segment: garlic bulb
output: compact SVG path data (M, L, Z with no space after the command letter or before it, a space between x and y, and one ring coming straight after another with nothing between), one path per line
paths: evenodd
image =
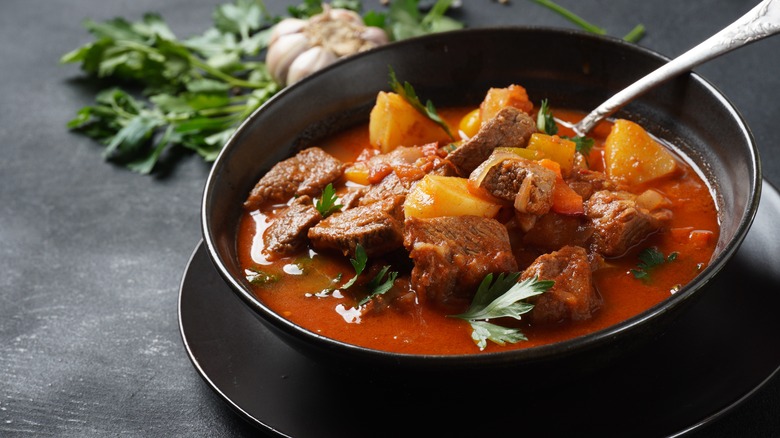
M288 18L277 23L271 33L266 58L266 65L273 78L283 86L290 85L344 57L388 43L389 40L384 30L378 27L366 26L359 14L347 9L333 8L323 3L323 12L307 19Z

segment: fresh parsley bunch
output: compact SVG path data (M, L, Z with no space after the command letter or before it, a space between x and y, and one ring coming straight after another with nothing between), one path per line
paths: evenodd
M99 93L94 104L81 109L67 127L81 132L105 145L104 156L140 173L150 173L167 148L177 145L193 150L209 162L214 159L227 139L242 120L280 89L270 77L263 63L254 59L268 44L269 26L273 21L260 3L250 0L237 0L236 3L218 6L213 14L214 26L201 35L187 40L178 40L159 14L147 13L140 22L131 23L121 17L101 23L87 20L83 24L96 40L62 56L61 63L80 63L83 70L93 76L112 79L117 84L130 85L132 91L114 86Z
M137 23L118 18L100 23L87 19L83 25L96 39L62 56L60 63L80 63L83 70L91 76L112 81L114 86L99 93L93 105L82 108L67 126L105 144L104 157L143 174L151 173L164 154L173 147L182 147L194 151L206 161L213 161L226 141L245 118L281 89L268 72L262 56L268 45L272 25L281 19L269 14L261 0L235 0L234 3L219 5L213 13L213 26L200 35L184 40L178 39L159 14L147 13ZM424 15L419 12L417 0L394 0L387 14L371 12L366 15L366 21L387 29L392 40L463 27L461 23L443 16L452 0L438 0L430 12ZM302 18L322 12L320 0L305 0L300 6L287 8L290 15ZM344 7L358 10L362 7L358 0L342 0L333 2L334 7Z

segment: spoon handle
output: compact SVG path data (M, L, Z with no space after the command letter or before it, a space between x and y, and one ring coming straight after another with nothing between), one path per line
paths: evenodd
M763 38L780 32L780 0L764 0L754 8L731 24L698 45L660 67L614 95L591 112L573 127L576 134L582 136L591 130L599 121L615 112L629 101L668 79L725 53Z

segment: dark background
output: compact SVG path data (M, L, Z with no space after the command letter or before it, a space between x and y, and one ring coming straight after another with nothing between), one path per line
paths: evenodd
M64 126L80 107L91 103L99 85L85 79L76 65L58 65L59 56L91 40L81 23L84 18L103 20L119 16L135 21L146 11L159 12L180 38L202 33L210 24L216 0L3 0L0 4L0 436L243 436L257 433L205 385L191 363L182 344L177 319L178 288L187 262L201 235L199 217L201 193L210 166L195 156L185 155L162 174L144 177L103 161L101 147L88 138L69 132ZM675 1L558 0L562 4L617 37L626 34L636 23L644 23L648 34L638 43L673 58L751 9L758 1L734 0ZM731 99L753 130L763 161L764 178L780 184L780 164L776 125L780 118L780 38L763 40L695 69ZM780 378L776 375L765 386L722 418L690 435L698 437L780 436ZM575 27L557 15L529 0L515 0L506 5L490 0L466 0L457 17L471 27L512 24ZM291 2L267 0L270 11L281 14ZM377 1L364 1L365 8L382 9Z

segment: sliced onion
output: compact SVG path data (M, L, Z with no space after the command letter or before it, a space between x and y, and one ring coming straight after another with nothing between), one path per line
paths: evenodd
M482 182L492 168L497 165L507 160L516 161L522 161L526 159L513 152L506 150L508 148L496 148L487 160L481 163L469 176L469 183L475 187L480 187Z

